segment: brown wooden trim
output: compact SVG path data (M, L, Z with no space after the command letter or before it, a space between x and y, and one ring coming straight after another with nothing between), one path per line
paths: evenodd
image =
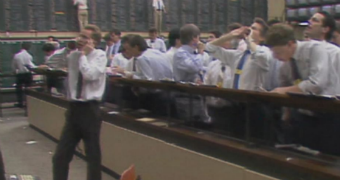
M201 95L206 96L213 96L222 97L231 100L247 103L260 103L276 105L281 106L285 106L297 108L303 108L320 112L329 112L338 113L340 109L340 100L330 100L306 98L294 97L288 95L284 95L272 93L264 92L251 91L220 88L201 86L186 85L178 83L163 83L151 81L139 80L134 80L122 78L111 82L117 81L117 82L132 86L136 86L154 89L160 89L170 91L175 91L188 93Z
M235 153L239 158L256 160L258 162L249 162L251 163L279 167L280 172L288 172L292 174L285 174L291 180L300 179L300 176L293 176L296 174L309 177L308 180L312 177L318 179L327 180L340 179L339 158L325 155L313 156L306 156L286 151L282 151L267 147L249 147L244 143L233 140L207 132L203 134L196 133L200 130L189 129L178 125L174 125L169 127L161 127L153 125L150 123L136 121L135 118L127 114L111 115L106 113L112 109L108 108L103 110L104 117L103 118L105 121L124 128L144 134L187 148L216 158L218 152L232 155ZM68 101L42 93L33 91L29 91L29 95L67 108ZM218 158L227 162L229 158ZM287 161L287 158L292 158L292 161ZM209 149L207 154L205 149ZM275 174L279 172L270 172Z

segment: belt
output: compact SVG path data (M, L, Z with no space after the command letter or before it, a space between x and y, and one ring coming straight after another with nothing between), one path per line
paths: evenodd
M88 101L72 101L71 100L70 105L79 105L94 104L99 104L100 102L96 100L90 100Z

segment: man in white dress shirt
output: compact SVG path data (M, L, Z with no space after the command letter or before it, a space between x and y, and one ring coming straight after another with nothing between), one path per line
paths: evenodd
M269 32L267 38L267 43L273 52L274 57L283 62L280 73L280 88L276 88L273 92L284 94L288 92L299 93L310 93L318 95L334 95L337 89L337 78L332 66L332 60L324 46L324 43L316 41L310 41L304 42L296 41L293 28L288 25L282 24L277 24L272 27ZM336 154L339 154L339 147L335 141L333 132L338 132L339 122L337 117L332 114L328 114L303 110L294 110L290 111L286 109L284 115L289 117L284 119L295 123L293 123L297 136L294 136L294 142L326 153L334 153L334 150L337 150ZM337 135L335 139L339 139Z
M123 47L130 56L134 57L133 62L133 71L135 72L132 78L137 79L141 79L157 81L167 78L168 80L173 78L171 69L169 64L164 53L161 53L160 51L148 48L148 47L145 41L141 36L137 35L130 35L123 37L122 42Z
M255 18L253 23L250 28L244 27L234 30L218 39L208 43L206 50L213 56L231 68L231 81L229 84L229 88L244 90L258 91L262 90L266 79L266 76L269 71L270 63L273 59L270 50L265 46L261 45L265 40L266 33L268 29L266 22L259 18ZM230 114L227 121L231 121L233 129L233 134L238 137L244 137L245 118L242 113L245 107L236 103L231 107L235 113ZM252 130L254 135L261 138L265 136L263 130L264 120L262 106L254 106L254 108L250 109L251 116L254 120L252 125ZM247 46L247 50L227 49L224 48L225 43L237 39L241 39L245 39Z
M322 12L315 13L309 20L309 25L306 29L306 32L311 39L313 40L320 41L328 53L333 65L334 66L331 66L337 75L339 81L340 77L340 48L337 46L331 43L330 42L332 38L334 32L336 28L336 24L334 19L329 13L320 11ZM340 94L340 90L334 93L336 94Z
M67 180L68 178L69 164L71 161L78 143L83 140L85 147L86 157L88 165L87 179L101 180L101 161L100 138L101 121L100 102L102 99L104 93L106 80L106 69L107 59L104 51L95 48L94 42L100 42L101 35L97 33L93 33L89 35L86 33L81 33L77 39L77 43L78 51L74 52L69 56L68 67L67 99L71 102L66 114L66 120L64 128L53 159L53 180Z
M27 67L31 67L31 68L35 67L34 63L32 62L33 58L28 52L31 46L31 43L27 42L23 42L21 46L22 49L18 53L14 55L12 63L12 68L13 70L16 74L16 92L18 104L15 105L19 107L24 107L23 99L24 93L23 88L25 88L31 85L32 81L32 75L30 71Z
M149 31L149 38L151 38L147 40L147 44L150 48L158 50L164 53L167 51L165 43L162 39L158 38L157 37L157 29L155 28L151 28Z
M128 78L156 81L165 79L172 80L173 76L170 66L166 58L165 54L157 50L148 48L146 41L139 35L130 35L122 37L122 43L123 47L128 55L135 58L133 60L133 74L130 75L126 74ZM140 100L142 108L150 110L157 114L164 115L166 114L166 109L164 101L168 101L164 92L163 91L151 89L147 91L136 91Z
M155 28L157 28L158 32L156 33L161 34L162 30L162 24L163 12L166 13L165 5L164 4L163 0L153 0L153 4L152 5L154 9L154 14Z
M262 19L256 18L253 23L251 27L251 32L249 36L246 35L248 28L244 27L235 30L225 35L218 39L211 42L207 45L206 49L210 54L224 63L230 67L232 72L232 83L230 88L246 90L260 90L264 83L266 75L269 70L269 66L272 56L270 50L265 46L261 46L260 43L264 41L266 32L268 28L266 24ZM245 37L245 35L247 40L248 46L247 50L243 51L227 49L223 48L225 42L236 38Z
M168 36L170 47L170 48L166 53L167 58L171 67L171 71L173 69L172 67L173 63L174 55L177 51L180 46L181 48L180 35L180 30L179 28L175 28L170 31Z
M79 29L82 30L83 30L83 29L88 23L88 9L87 0L74 0L74 5L77 6L78 10L78 15Z

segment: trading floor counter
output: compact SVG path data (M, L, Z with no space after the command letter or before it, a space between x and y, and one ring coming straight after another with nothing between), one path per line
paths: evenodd
M222 180L228 179L235 180L266 180L281 179L298 180L302 179L315 180L325 180L340 179L340 158L324 154L312 155L278 149L261 144L251 143L251 139L246 137L244 142L218 133L190 127L172 120L168 117L153 116L139 110L124 111L121 106L105 103L102 108L103 120L101 133L102 163L103 169L115 176L121 173L132 164L135 164L137 174L144 180ZM27 97L28 121L33 128L54 140L58 140L65 121L64 115L69 103L63 98L55 97L45 93L29 90ZM183 85L176 85L169 83L146 82L133 80L113 80L110 84L127 84L131 86L155 87L164 90L169 88L184 92L195 91L207 95L216 94L218 90L207 87L202 88ZM238 93L245 94L237 96L239 100L256 101L260 99L263 101L272 102L276 99L285 106L289 106L289 100L284 96L269 95L271 99L258 93L251 94L244 92L225 91L220 94L224 97L234 97ZM311 105L310 109L316 108L323 109L328 100L319 100L318 106ZM292 105L307 108L310 100L303 100ZM340 103L331 104L333 110L339 109ZM78 151L80 155L84 153L82 143Z

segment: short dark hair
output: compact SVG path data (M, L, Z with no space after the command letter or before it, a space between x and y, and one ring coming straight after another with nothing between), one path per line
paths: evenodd
M294 30L291 26L281 23L280 23L272 26L269 30L266 37L266 43L269 47L282 46L289 44L287 43L291 41L297 42L296 41L296 39L294 35Z
M196 25L192 24L187 24L183 26L180 30L180 39L182 44L185 45L189 44L192 40L200 35L200 30Z
M86 30L90 30L97 33L101 33L101 32L100 28L96 25L92 24L88 24L83 28Z
M172 29L169 33L168 37L169 41L169 45L172 47L176 46L176 40L179 39L180 39L180 28L176 28Z
M140 52L141 50L142 52L148 49L148 46L145 40L142 36L135 34L129 34L131 35L127 35L123 37L121 41L122 43L123 44L128 43L131 47L135 47L137 46Z
M119 48L118 53L122 53L126 51L125 50L122 44Z
M44 52L48 52L55 51L56 48L55 47L52 43L47 43L43 45L42 49Z
M21 48L27 50L29 50L31 48L31 44L33 43L30 42L24 42L21 44Z
M112 41L112 39L110 33L108 33L104 35L103 39L106 41Z
M322 11L318 12L318 13L323 15L324 17L322 23L324 28L325 27L329 27L329 32L325 35L325 39L328 41L332 39L333 33L336 29L336 24L335 20L328 12L324 11Z
M278 20L276 19L272 19L267 22L268 26L273 26L275 24L282 23Z
M53 41L57 41L57 38L53 36L48 36L47 39L50 39L50 37Z
M97 46L98 45L99 45L101 41L102 37L101 33L97 32L93 32L90 36L90 38L94 40Z
M150 28L148 32L151 33L157 33L157 29L155 28Z
M75 50L76 48L76 42L74 41L69 41L67 44L67 48L69 48L71 50Z
M243 25L239 23L232 23L228 25L227 28L227 32L230 32L237 29L241 28Z
M222 33L220 31L216 30L213 30L208 33L213 34L215 34L213 35L217 38L221 37Z
M121 36L121 31L117 29L112 29L109 33L110 35L114 34L118 36Z
M262 30L260 32L261 36L264 37L265 37L267 32L269 28L266 22L261 18L257 18L259 17L255 18L253 22L261 25L262 29L261 27Z

